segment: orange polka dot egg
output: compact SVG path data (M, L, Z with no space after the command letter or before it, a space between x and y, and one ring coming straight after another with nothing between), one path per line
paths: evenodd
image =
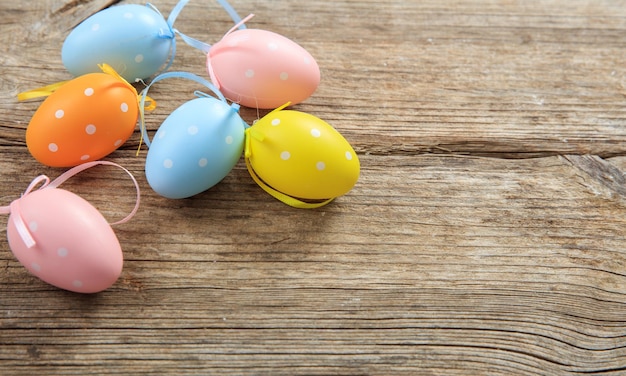
M29 151L36 160L51 167L70 167L89 161L101 159L121 146L132 134L138 119L137 91L120 77L107 73L90 73L71 80L61 86L44 101L33 115L26 131L26 143Z
M298 200L331 200L350 191L357 182L360 172L360 164L356 153L346 139L329 124L313 115L295 110L283 110L283 106L268 114L246 130L245 158L252 177L270 194L293 206L309 207Z

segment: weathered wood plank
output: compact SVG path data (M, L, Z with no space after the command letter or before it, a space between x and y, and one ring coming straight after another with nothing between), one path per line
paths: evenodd
M147 194L132 226L118 229L127 260L123 278L111 290L90 298L58 291L30 277L3 247L4 272L0 279L4 309L1 358L12 371L28 373L39 364L65 371L96 367L104 373L122 370L163 370L180 374L212 370L217 372L285 374L412 373L429 370L454 374L492 372L523 374L589 372L623 368L624 350L624 232L624 196L605 183L611 174L585 174L587 164L600 164L611 172L611 162L589 157L576 157L517 160L432 156L401 157L363 156L364 174L356 190L321 211L292 210L268 197L252 183L241 166L215 189L192 199L166 204L166 200ZM98 205L120 213L119 206L130 206L130 194L111 206L109 192L129 184L121 174L102 180L95 171L73 185ZM121 160L140 176L141 162L127 153ZM26 175L11 175L27 184ZM14 163L3 158L8 170Z

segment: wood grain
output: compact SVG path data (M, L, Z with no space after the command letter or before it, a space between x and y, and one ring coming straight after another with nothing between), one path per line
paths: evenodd
M107 159L127 167L138 178L142 191L141 209L131 222L114 228L125 253L123 277L110 289L92 296L63 292L32 277L14 258L6 242L0 244L0 375L155 374L188 375L616 375L626 373L626 162L625 91L626 3L622 1L562 1L529 2L493 1L280 1L231 1L241 14L256 13L248 26L273 30L299 42L315 56L322 70L322 83L313 97L296 107L331 122L354 146L363 165L360 180L352 192L317 210L297 210L276 201L255 185L241 162L218 186L187 200L168 200L152 192L144 177L145 146L137 157L138 133ZM69 78L60 61L60 47L69 29L111 1L48 1L19 3L0 0L0 184L0 196L5 204L18 197L34 177L42 173L55 177L63 171L39 165L26 151L23 132L40 101L16 102L18 92ZM87 198L111 221L123 217L134 205L132 182L121 171L99 166L73 178L62 186ZM227 15L211 2L191 1L175 25L186 34L214 43L231 25ZM160 105L147 119L151 135L173 109L191 98L195 86L180 79L156 84L151 93ZM180 43L174 68L203 75L203 55ZM242 115L249 123L265 113L243 108ZM154 2L167 15L175 0Z

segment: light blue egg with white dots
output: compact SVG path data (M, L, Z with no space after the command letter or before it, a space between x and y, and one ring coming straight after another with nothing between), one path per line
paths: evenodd
M194 99L185 103L172 112L160 126L153 139L147 154L145 170L147 180L153 190L164 197L175 199L187 198L207 190L222 180L234 167L242 155L244 144L244 137L246 125L238 113L239 105L233 104L229 106L226 102L207 96Z
M170 56L175 40L174 32L162 15L154 7L135 4L126 4L108 8L96 13L85 20L71 31L65 40L62 47L62 61L67 70L75 76L79 76L89 73L100 72L98 65L105 63L111 66L125 79L130 82L151 77L164 66Z

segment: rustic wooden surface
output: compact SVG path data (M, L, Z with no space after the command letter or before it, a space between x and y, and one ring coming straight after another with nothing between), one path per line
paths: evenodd
M626 1L559 0L545 1L474 0L364 1L231 0L240 14L256 13L248 27L270 29L297 41L315 56L322 70L322 83L314 96L296 108L330 121L354 146L362 162L362 178L349 194L318 210L294 210L268 196L252 181L241 162L222 183L190 200L164 200L149 189L143 172L145 149L135 157L139 134L107 158L130 169L140 181L143 195L140 211L130 223L115 227L127 261L121 278L109 291L87 296L61 291L34 278L16 261L5 241L0 242L0 375L106 374L325 375L507 375L626 374L626 88ZM4 206L17 197L37 174L57 176L63 171L39 165L26 151L23 132L40 101L16 102L18 92L69 78L60 61L60 47L68 31L84 18L114 2L102 0L64 0L26 1L0 0L0 195ZM122 172L100 166L73 178L65 187L92 201L111 221L124 215L133 205L133 188ZM231 26L228 16L212 1L191 0L175 25L184 33L213 43ZM151 134L170 111L190 98L195 85L174 79L150 91L160 105L147 121ZM203 75L204 56L181 43L173 68ZM166 16L176 0L154 0ZM248 122L264 113L248 109L241 112Z

